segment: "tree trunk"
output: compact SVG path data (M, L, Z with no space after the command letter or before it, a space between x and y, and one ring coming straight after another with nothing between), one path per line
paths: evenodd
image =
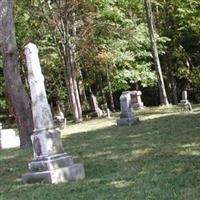
M151 43L152 53L154 60L157 76L158 80L158 84L160 96L160 101L161 105L168 105L168 101L164 82L159 58L158 53L156 41L156 39L154 27L153 18L150 1L148 0L144 0L144 2L146 13L148 25L150 37Z
M107 72L107 80L109 93L110 107L110 108L114 113L115 109L114 102L112 90L110 76L108 69Z
M171 4L171 0L167 0L166 2L165 0L165 8L164 6L165 14L165 19L164 28L166 36L171 39L170 44L169 42L167 52L165 55L165 59L166 57L165 63L167 66L166 71L168 83L168 95L172 97L170 99L172 103L176 105L178 104L177 89L177 85L175 77L175 72L177 67L175 63L173 61L175 57L176 59L176 48L178 47L179 43L177 43L175 34L174 34L177 30L175 19L174 20L173 5Z
M3 60L3 69L6 87L8 97L13 106L16 122L19 130L20 140L20 144L21 148L26 148L31 146L31 141L30 136L33 130L33 122L31 109L30 100L26 92L21 79L18 67L17 51L17 47L15 35L15 29L13 20L12 7L12 0L1 0L0 3L0 46L2 54Z
M75 10L75 6L73 1L63 1L58 0L54 1L56 8L57 11L56 15L53 11L53 2L49 1L47 3L49 15L46 19L48 25L52 24L52 20L54 23L54 27L52 31L52 35L57 44L59 55L63 62L64 67L65 79L67 87L69 98L68 97L69 101L70 106L69 106L73 116L73 121L78 122L82 121L82 111L79 94L78 90L77 77L77 73L75 57L75 48L74 41L76 34L76 27L75 20L76 22ZM56 31L60 37L58 43L58 41L54 34L54 31ZM59 44L60 40L62 43L61 47ZM45 10L43 10L43 13L45 13Z
M66 1L64 5L66 12L61 14L61 20L62 28L62 32L63 50L62 48L63 53L63 57L65 65L65 78L68 90L69 95L70 107L72 112L73 118L75 122L81 122L82 120L82 111L79 94L78 90L77 77L77 72L75 58L75 44L70 40L76 35L75 18L75 13L72 13L71 20L70 22L70 16L66 13L71 9L67 6L69 6ZM70 23L71 25L73 27L70 27ZM72 32L70 35L70 31Z
M71 44L69 41L69 37L66 41L65 48L65 56L66 64L65 68L66 72L66 81L68 89L69 95L70 104L72 113L73 114L73 118L75 122L81 122L82 120L82 112L79 95L78 90L77 82L76 78L76 74L75 63L72 50Z
M85 87L83 82L83 78L81 70L79 70L79 75L78 86L80 97L82 107L85 111L89 109L89 105L87 99Z
M107 108L107 102L104 90L103 85L103 77L101 76L100 75L99 79L98 83L99 81L99 88L102 99L101 103L104 105L106 105ZM98 91L98 88L97 89Z
M72 77L72 75L71 66L70 69L68 64L66 67L65 65L65 70L67 71L66 74L65 78L67 86L69 97L70 107L73 117L74 122L81 122L82 120L82 111L80 111L80 108L77 103L77 101L78 99L80 103L79 95L78 98L76 97L77 93L76 90L78 89L74 86L74 82L75 82ZM68 60L68 57L65 58Z

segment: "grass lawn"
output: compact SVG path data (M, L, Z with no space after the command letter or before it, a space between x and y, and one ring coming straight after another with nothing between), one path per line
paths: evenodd
M32 157L32 150L24 151L18 149L6 150L0 150L0 200L6 199L11 200L77 200L81 199L88 200L190 200L200 200L200 106L196 106L193 112L187 112L175 107L166 108L160 107L135 112L141 122L134 126L118 127L115 124L116 116L110 119L94 119L77 125L73 124L69 125L62 133L65 151L74 156L76 162L80 162L84 164L86 172L86 178L80 181L54 185L46 184L32 184L26 185L21 183L21 175L27 172L27 163Z

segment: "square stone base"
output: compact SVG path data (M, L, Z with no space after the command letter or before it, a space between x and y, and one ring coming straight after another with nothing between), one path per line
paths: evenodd
M82 179L85 177L85 173L84 168L82 164L75 164L62 168L60 168L52 170L47 171L39 172L28 173L22 176L22 181L25 183L33 183L40 182L54 184L71 181L75 180Z
M182 107L191 111L192 111L192 107L191 103L187 100L181 100L179 104L178 105Z
M79 164L74 164L72 156L65 153L61 154L56 154L52 156L43 157L36 159L32 160L28 165L29 171L30 172L22 176L22 181L25 183L33 183L37 182L52 183L57 183L66 182L74 180L83 179L85 176L84 166L82 164L78 163Z
M117 124L118 126L129 125L130 126L134 124L139 121L139 118L122 118L117 120Z
M144 105L143 102L139 102L141 103L134 103L133 106L134 109L144 109Z

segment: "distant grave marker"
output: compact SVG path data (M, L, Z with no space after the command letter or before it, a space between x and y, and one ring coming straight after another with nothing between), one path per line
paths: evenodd
M98 117L102 117L103 116L103 112L98 105L97 99L96 98L94 94L92 92L90 96L91 100L92 108L95 112L95 113L97 116Z
M178 105L190 110L191 111L192 111L192 107L191 104L187 98L188 98L187 91L183 91L182 94L182 99Z
M142 92L140 91L135 91L137 90L133 91L130 91L131 99L131 103L133 107L133 108L138 109L143 109L144 108L144 104L141 99Z
M117 120L117 124L118 126L125 125L130 125L134 124L137 120L134 116L132 112L131 97L130 92L128 91L124 91L120 97L120 106L121 110L120 119Z

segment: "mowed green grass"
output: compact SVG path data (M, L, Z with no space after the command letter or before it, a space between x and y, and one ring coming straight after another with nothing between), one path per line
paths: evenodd
M176 107L159 107L136 112L136 116L140 118L140 123L133 126L117 127L115 121L118 117L117 115L109 119L95 119L84 122L80 124L70 124L62 133L65 151L74 156L75 162L79 162L83 163L86 171L86 178L83 180L55 185L45 184L32 184L26 185L21 182L21 175L27 172L27 163L32 157L32 150L25 151L17 149L5 150L0 150L0 200L34 200L77 200L81 199L88 200L108 200L112 199L127 200L200 200L200 107L196 106L193 112L188 112Z

